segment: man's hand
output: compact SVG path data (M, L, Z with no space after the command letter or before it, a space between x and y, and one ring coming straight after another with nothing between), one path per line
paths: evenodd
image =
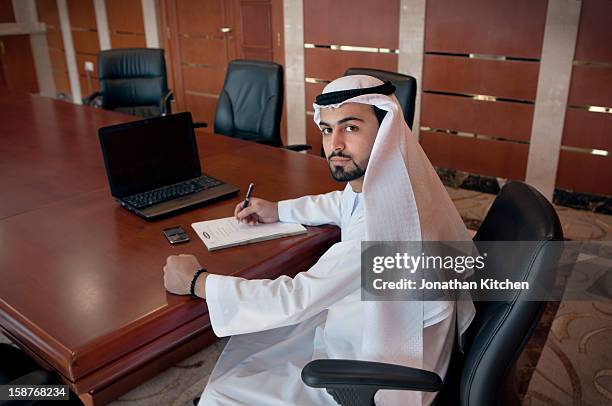
M237 220L244 223L253 225L259 223L273 223L279 221L278 210L278 203L274 202L270 202L263 199L252 197L248 206L244 209L242 209L243 202L240 202L235 208L234 214Z
M165 266L163 267L164 275L164 284L166 289L173 294L184 295L190 294L190 285L196 271L202 268L195 256L191 255L182 254L180 255L172 255L167 258ZM205 299L205 280L208 275L206 272L198 277L195 288L196 295Z

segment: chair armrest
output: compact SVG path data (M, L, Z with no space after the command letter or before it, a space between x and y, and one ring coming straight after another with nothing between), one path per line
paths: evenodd
M298 151L296 152L308 150L312 149L312 147L310 145L306 144L296 144L292 145L282 146L281 148L287 149L293 151Z
M193 122L193 127L196 128L204 128L208 127L207 123L203 122Z
M171 102L174 98L173 93L169 88L162 96L160 100L160 107L161 115L164 116L168 114L171 114Z
M95 99L101 96L101 93L99 92L95 92L82 99L82 103L85 105L89 106L93 106Z
M442 379L435 373L428 371L404 366L374 362L354 360L332 359L322 359L309 362L303 369L301 375L303 382L312 388L351 388L367 387L379 389L405 390L435 392L439 391L443 385Z

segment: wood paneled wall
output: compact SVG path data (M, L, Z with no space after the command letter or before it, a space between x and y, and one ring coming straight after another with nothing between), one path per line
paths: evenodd
M15 91L22 91L36 93L39 89L38 82L34 66L33 57L29 35L9 35L5 36L0 36L0 90L8 89ZM0 23L13 23L16 21L11 0L0 0Z
M61 97L65 97L70 98L72 92L70 88L70 83L65 52L56 0L36 0L37 11L39 20L45 23L46 27L46 33L49 52L57 94Z
M494 1L452 0L427 0L426 11L420 142L434 165L485 175L513 179L524 179L532 124L545 23L547 2L543 0L502 0Z
M582 0L582 6L570 88L556 182L558 187L579 192L612 195L612 44L612 0Z
M312 120L312 104L316 95L320 94L325 84L343 75L346 69L352 67L375 68L397 72L399 40L399 22L400 0L363 0L359 1L339 0L331 2L326 0L304 0L304 37L305 47L304 60L306 109L307 143L313 146L311 153L319 155L321 147L321 133ZM341 46L373 48L381 52L369 52L341 50Z
M105 0L106 6L111 45L112 48L137 48L146 47L146 43L144 25L141 0Z

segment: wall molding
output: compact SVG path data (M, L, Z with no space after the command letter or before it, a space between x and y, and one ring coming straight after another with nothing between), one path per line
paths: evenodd
M162 48L162 41L160 40L159 25L158 4L157 0L141 0L143 18L145 34L146 46L148 48Z
M96 20L96 25L98 34L100 50L106 50L111 49L110 33L109 28L106 8L106 4L105 0L93 0Z
M548 4L534 112L531 137L526 173L526 182L535 187L545 196L552 201L555 186L567 104L580 16L581 2L574 0L549 0Z
M30 41L37 79L39 91L41 95L49 97L55 97L56 90L51 61L49 54L45 26L38 21L38 16L36 6L34 0L12 0L12 4L15 16L16 24L10 24L24 31L22 34L29 34Z
M424 40L425 24L425 14L426 0L400 0L399 46L398 67L398 72L412 76L417 80L417 90L415 104L415 109L413 127L413 133L418 139L419 135L420 123L421 98L423 79Z
M82 104L82 96L77 67L76 56L71 30L69 14L66 0L57 0L57 5L63 42L70 83L73 104Z
M306 142L306 117L305 88L304 53L304 33L303 0L283 0L285 59L285 83L286 101L287 140L288 144L302 144Z

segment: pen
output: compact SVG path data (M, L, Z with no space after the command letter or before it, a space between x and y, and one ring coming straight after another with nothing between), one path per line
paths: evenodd
M242 209L244 209L248 206L252 193L252 192L254 185L253 183L250 183L248 188L246 196L243 204Z

